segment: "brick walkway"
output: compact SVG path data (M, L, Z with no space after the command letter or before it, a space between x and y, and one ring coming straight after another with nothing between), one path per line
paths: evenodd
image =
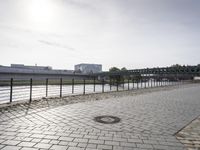
M199 117L193 121L179 132L179 133L176 134L177 139L179 139L185 146L189 148L189 150L200 150L200 117Z
M174 135L182 128L200 114L200 85L185 85L181 88L164 91L159 91L137 95L117 98L112 98L96 101L87 101L83 103L79 103L54 107L40 107L27 109L24 105L14 108L1 111L0 130L0 149L7 150L34 150L38 149L75 150L111 149L118 150L124 149L125 150L138 150L157 149L174 150L185 149L183 145L178 141ZM100 115L112 115L121 118L121 122L114 124L103 124L95 122L93 118ZM24 115L24 109L26 108L26 113Z

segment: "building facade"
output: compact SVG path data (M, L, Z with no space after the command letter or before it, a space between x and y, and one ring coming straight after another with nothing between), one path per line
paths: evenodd
M11 64L11 68L25 69L39 70L52 70L52 67L48 66L36 66L38 65L32 66L27 66L23 64Z
M11 66L0 66L0 75L4 73L19 74L19 73L24 74L26 73L31 74L31 73L38 74L67 74L65 75L70 74L74 74L74 70L63 70L53 69L52 67L48 66L29 66L21 64L11 64Z
M83 64L79 64L75 65L74 69L75 71L76 72L85 74L96 73L102 72L102 65L100 64L89 64L81 63Z

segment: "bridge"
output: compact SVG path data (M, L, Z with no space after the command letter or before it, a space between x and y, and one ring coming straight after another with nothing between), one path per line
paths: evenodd
M170 67L166 67L148 68L140 69L126 70L122 71L106 72L99 73L93 74L93 76L97 76L101 78L105 77L122 76L130 76L135 77L133 76L138 76L138 75L143 77L144 78L150 77L153 78L173 78L186 79L190 79L196 76L200 76L200 67L199 65L197 66L188 66Z

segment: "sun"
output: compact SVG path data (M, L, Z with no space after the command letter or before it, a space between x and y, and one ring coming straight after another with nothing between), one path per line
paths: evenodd
M52 25L56 20L57 18L57 14L58 10L53 0L28 0L27 15L28 19L32 24L33 25L40 27Z

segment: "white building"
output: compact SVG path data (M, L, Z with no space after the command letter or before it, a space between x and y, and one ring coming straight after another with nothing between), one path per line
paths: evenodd
M75 72L80 72L85 74L92 73L97 73L102 72L102 65L100 64L89 64L81 63L83 64L79 64L75 65L74 70L75 68Z

